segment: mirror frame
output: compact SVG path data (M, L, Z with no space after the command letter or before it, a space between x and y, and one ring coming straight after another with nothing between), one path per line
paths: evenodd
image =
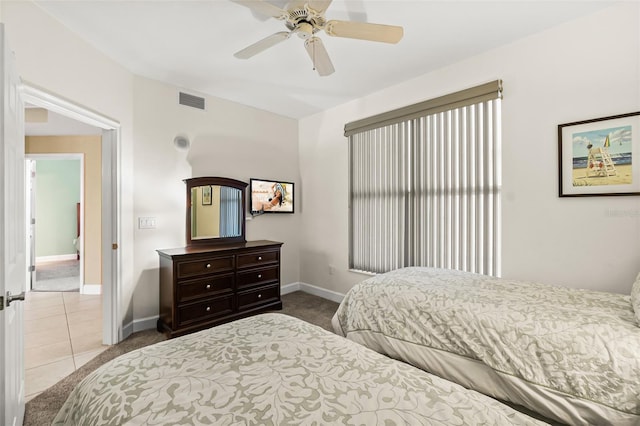
M213 245L233 243L242 243L246 242L245 234L246 222L246 188L248 184L244 182L230 178L218 177L198 177L194 178L183 179L186 185L186 246L203 245ZM204 238L192 240L191 229L191 188L208 185L226 186L241 190L242 194L242 210L241 235L236 237Z

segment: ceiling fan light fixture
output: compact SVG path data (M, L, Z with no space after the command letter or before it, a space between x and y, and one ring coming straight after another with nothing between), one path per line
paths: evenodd
M313 63L315 69L320 76L326 76L331 74L335 71L328 54L321 40L314 35L323 30L328 36L349 38L388 43L397 43L403 38L403 28L398 26L375 24L365 22L332 20L327 22L324 13L334 0L293 0L288 3L289 9L281 9L265 0L231 0L254 11L285 21L285 27L290 31L276 33L261 40L234 54L236 58L247 59L285 40L295 33L300 38L305 40L305 47Z
M296 30L295 30L297 35L302 39L308 39L313 36L313 31L314 29L312 25L306 22L302 22L297 25Z

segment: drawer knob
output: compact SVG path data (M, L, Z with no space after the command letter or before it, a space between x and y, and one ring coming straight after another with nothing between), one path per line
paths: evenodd
M262 256L258 256L258 260L261 261L262 260Z
M211 268L211 264L209 263L207 263L206 266L206 268Z
M206 289L211 289L211 284L207 284L206 287Z
M262 296L261 294L258 294L257 298L258 297L259 300Z
M262 275L260 274L258 274L258 278L262 278Z
M206 309L207 312L211 311L211 307L209 306L207 306Z

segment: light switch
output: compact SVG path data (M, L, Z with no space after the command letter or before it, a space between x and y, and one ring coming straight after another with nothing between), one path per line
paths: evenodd
M156 227L156 218L154 217L139 217L138 220L138 228L141 229L155 229Z

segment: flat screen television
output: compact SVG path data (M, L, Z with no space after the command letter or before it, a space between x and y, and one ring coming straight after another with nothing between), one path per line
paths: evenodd
M273 213L294 213L294 183L281 181L252 178L250 180L250 208L252 214Z

